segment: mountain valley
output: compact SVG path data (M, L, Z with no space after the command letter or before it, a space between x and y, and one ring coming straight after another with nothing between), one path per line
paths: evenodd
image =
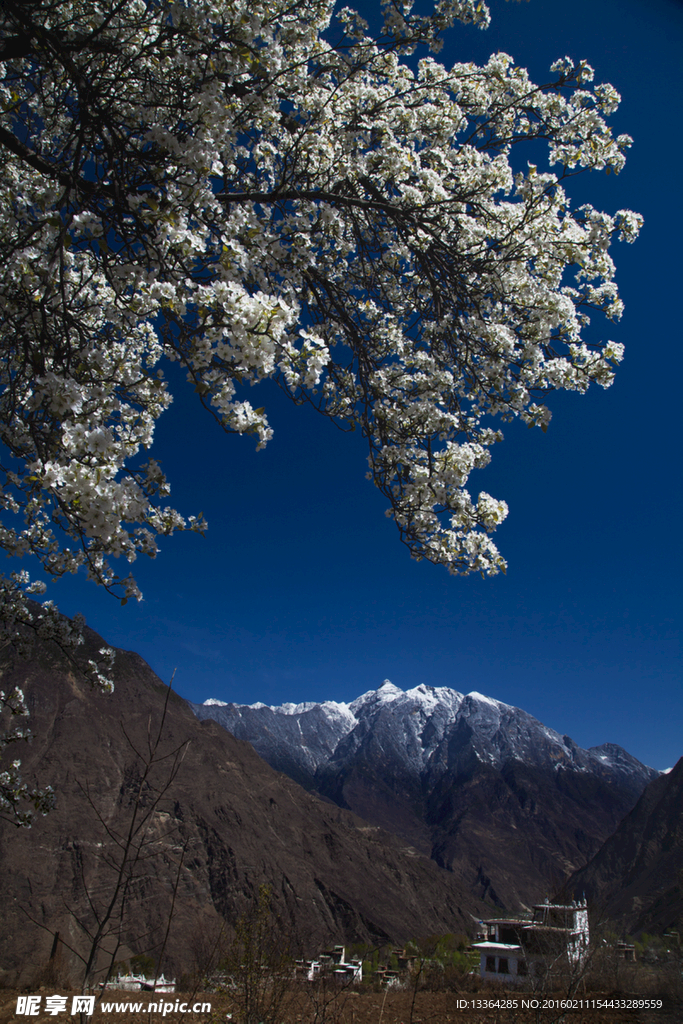
M347 705L332 702L276 708L212 703L192 706L166 687L136 653L116 651L114 694L104 696L79 677L69 659L51 642L39 640L28 660L5 648L0 654L2 688L24 688L34 740L20 749L23 776L30 785L54 785L57 807L26 830L0 822L0 865L3 875L0 981L27 984L45 966L58 934L64 958L74 970L122 877L126 895L105 929L118 958L148 952L170 972L197 965L207 944L230 931L266 885L279 923L295 949L310 953L330 942L359 941L381 944L432 934L470 933L478 919L523 909L558 891L572 871L572 884L622 914L618 891L626 885L633 921L656 925L671 919L667 904L680 898L680 884L660 885L662 872L680 871L681 765L664 777L612 744L584 750L522 711L476 693L421 686L405 693L388 682ZM101 648L103 639L86 629L85 657Z
M213 719L239 739L247 740L270 765L309 789L396 835L452 873L467 890L491 904L512 911L537 902L560 887L565 877L592 858L659 771L646 767L614 743L583 750L567 736L560 736L525 712L475 692L465 695L448 688L422 685L406 692L388 682L345 705L331 701L277 706L229 704L212 699L191 708L201 720Z
M488 907L460 886L457 878L396 838L313 794L272 769L251 748L212 722L199 722L179 695L171 693L164 713L168 689L136 653L116 651L114 694L104 695L76 676L72 664L53 643L40 642L27 662L4 650L0 655L0 671L4 690L18 684L25 690L34 741L21 747L22 775L32 785L54 785L57 806L45 817L36 817L30 830L0 821L0 868L2 875L0 950L0 982L27 984L47 962L58 933L64 962L78 975L78 963L116 891L127 835L135 833L122 877L126 895L107 924L105 945L121 960L134 953L149 953L168 972L188 970L219 935L229 935L238 917L252 906L262 886L267 886L286 942L309 954L329 943L349 940L383 943L431 933L467 932ZM104 642L88 629L85 655L94 655Z

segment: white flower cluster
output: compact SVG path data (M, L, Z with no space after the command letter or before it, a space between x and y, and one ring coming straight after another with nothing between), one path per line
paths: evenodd
M592 85L593 69L564 57L554 65L555 83L540 89L507 54L494 54L484 67L460 63L449 69L427 57L413 71L399 56L424 41L437 50L441 31L457 19L486 26L489 12L478 0L439 0L432 16L414 16L409 2L386 0L385 36L374 41L362 19L347 9L340 16L347 35L337 48L326 41L333 10L329 0L136 0L65 0L57 6L9 5L0 22L4 37L29 39L29 51L14 58L8 44L0 88L0 290L3 302L0 437L3 448L0 543L10 555L34 555L52 576L85 568L91 579L126 598L140 595L134 579L109 561L156 555L156 535L205 525L164 505L169 488L158 462L140 460L153 441L154 424L172 400L159 363L179 360L201 400L226 430L254 435L260 449L272 436L265 409L248 402L243 389L271 377L297 402L308 401L345 428L359 427L369 442L371 476L386 495L403 539L416 557L443 563L452 573L495 573L506 566L489 535L508 513L504 502L466 490L471 470L487 465L490 446L503 437L492 421L516 418L545 429L551 416L543 397L556 387L584 392L591 384L610 385L622 345L588 343L582 335L594 310L616 320L622 311L609 250L614 237L634 240L642 219L628 210L609 215L586 206L573 209L563 181L580 169L621 170L630 138L613 136L605 119L620 101L611 85ZM547 169L538 166L541 141L547 146Z

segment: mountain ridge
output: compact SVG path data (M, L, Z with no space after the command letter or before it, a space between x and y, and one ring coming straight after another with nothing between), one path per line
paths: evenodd
M606 919L617 922L625 933L661 932L667 929L680 929L683 925L683 757L673 768L648 784L636 804L590 862L569 880L568 888L575 893L585 893L594 905Z
M174 973L191 969L199 948L223 932L229 935L239 915L253 905L262 884L268 887L277 916L309 956L333 941L399 942L434 932L465 931L487 908L459 886L458 879L398 840L300 787L271 769L251 748L212 722L199 722L180 696L170 693L159 754L186 748L180 770L139 836L145 844L112 940L121 943L118 959L147 951L157 960L170 922L163 969ZM37 642L30 660L22 659L6 648L0 652L0 677L4 688L20 685L26 695L34 741L21 750L22 774L29 785L54 785L57 807L26 830L0 820L0 869L2 876L0 947L0 982L27 985L47 963L56 933L60 938L64 961L77 979L75 951L87 952L82 923L93 930L92 907L104 908L115 886L121 836L128 834L136 789L143 767L140 758L161 722L168 688L136 653L116 650L113 693L105 696L75 675L71 661L51 642ZM143 791L142 812L165 779L168 757L159 762ZM95 654L104 641L87 629L84 655Z
M531 905L592 857L638 799L646 785L661 773L644 765L618 745L608 743L585 750L520 709L473 691L467 695L448 688L422 684L405 692L387 680L376 691L368 691L347 704L333 701L289 703L278 706L221 703L189 704L200 719L212 718L237 737L248 741L269 764L309 789L404 839L441 866L457 873L472 892L510 910Z
M406 750L409 756L418 753L424 766L432 758L444 736L445 728L464 718L484 726L479 732L484 738L493 720L489 710L488 720L482 709L487 708L514 723L517 735L505 749L490 744L486 753L489 758L497 753L500 764L511 759L526 759L521 755L530 753L535 757L538 747L523 743L522 728L531 729L557 748L556 764L581 770L588 755L594 769L612 769L622 774L633 774L649 782L663 773L640 762L619 745L609 742L589 748L581 748L569 737L547 727L524 710L474 691L464 694L447 687L435 687L421 684L405 692L386 679L377 690L365 692L351 702L323 701L268 705L261 702L246 705L209 698L202 704L187 701L199 719L210 717L240 738L247 739L259 752L259 746L268 754L278 738L293 744L289 756L298 757L300 766L318 768L335 758L336 749L368 716L396 703L416 705L409 711L413 715L421 712L428 720L420 738L430 733L420 752L414 744ZM268 712L280 719L280 735L269 727L267 738L262 727L250 728L249 720L257 724L269 719ZM313 748L307 743L307 739L321 739ZM292 724L281 725L283 719L289 719ZM301 742L297 747L293 742L298 738ZM436 735L437 743L429 742Z

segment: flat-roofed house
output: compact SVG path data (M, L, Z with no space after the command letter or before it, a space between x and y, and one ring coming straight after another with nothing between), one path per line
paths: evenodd
M484 921L487 931L486 940L472 944L480 952L480 976L484 978L512 983L521 983L531 975L536 977L549 971L581 968L588 951L589 931L586 901L582 903L562 904L545 903L533 907L533 919L513 918L498 918Z

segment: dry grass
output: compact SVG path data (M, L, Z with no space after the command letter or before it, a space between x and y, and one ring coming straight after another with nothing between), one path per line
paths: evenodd
M682 1024L683 1007L666 997L662 1009L650 1010L581 1008L566 1012L553 1008L522 1009L521 999L534 999L532 994L505 990L496 986L462 993L418 991L411 1015L413 993L409 990L376 992L345 990L323 1004L303 989L294 993L276 1024L553 1024L563 1020L569 1024ZM158 996L156 1001L194 1000L211 1002L211 1014L173 1013L124 1012L105 1014L97 1006L93 1019L93 1024L101 1017L103 1024L157 1024L166 1019L171 1024L227 1024L231 1004L225 995L178 993L173 996ZM70 1016L72 991L43 987L41 991L34 989L33 994L48 996L58 991L69 996L66 1013L50 1015L43 1011L32 1017L16 1015L18 991L6 990L0 992L0 1024L22 1021L26 1024L75 1023L79 1018ZM109 993L106 1001L154 1003L154 998L149 994ZM517 1000L517 1007L475 1006L474 1000ZM617 993L593 992L587 998L615 998ZM459 1002L467 999L467 1007Z

